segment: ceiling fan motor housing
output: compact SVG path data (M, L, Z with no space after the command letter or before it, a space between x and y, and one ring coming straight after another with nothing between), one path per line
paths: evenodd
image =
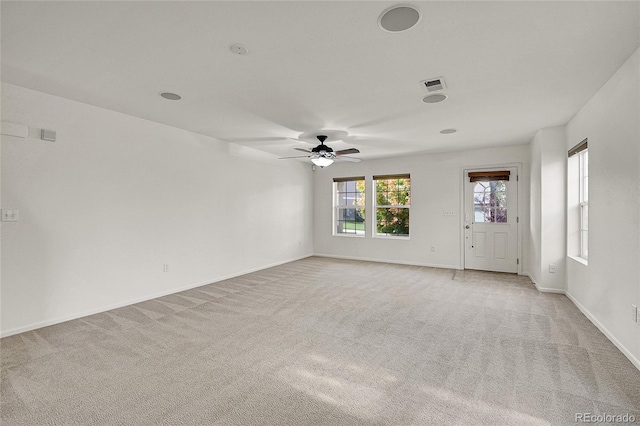
M312 152L318 154L318 156L328 158L335 158L335 154L333 154L333 149L323 144L327 137L326 135L318 135L316 136L319 141L320 141L320 145L319 145L312 149Z
M332 153L333 151L333 149L323 144L320 145L312 149L312 152L314 152L318 153L323 152Z

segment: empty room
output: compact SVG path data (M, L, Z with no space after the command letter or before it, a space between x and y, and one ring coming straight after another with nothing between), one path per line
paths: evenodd
M7 425L508 425L640 424L640 1L414 1L1 1L1 117L0 424Z

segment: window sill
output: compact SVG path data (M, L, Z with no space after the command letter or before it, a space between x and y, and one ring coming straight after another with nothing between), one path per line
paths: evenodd
M588 260L578 256L566 256L569 258L577 262L586 266L588 266Z
M355 238L364 238L365 236L365 234L346 234L337 233L333 234L334 237L338 237Z
M373 238L378 239L396 240L400 240L409 241L411 237L407 236L396 236L378 235L374 235Z

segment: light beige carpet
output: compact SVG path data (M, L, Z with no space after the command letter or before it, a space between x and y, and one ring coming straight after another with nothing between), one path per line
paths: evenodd
M574 424L576 413L632 414L640 421L640 372L583 316L565 296L539 293L527 279L513 275L334 260L314 257L218 283L0 340L2 360L1 425L474 425L515 425Z

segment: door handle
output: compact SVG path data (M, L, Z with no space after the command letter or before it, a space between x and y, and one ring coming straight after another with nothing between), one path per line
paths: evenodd
M470 225L466 225L465 228L466 229L470 229Z

